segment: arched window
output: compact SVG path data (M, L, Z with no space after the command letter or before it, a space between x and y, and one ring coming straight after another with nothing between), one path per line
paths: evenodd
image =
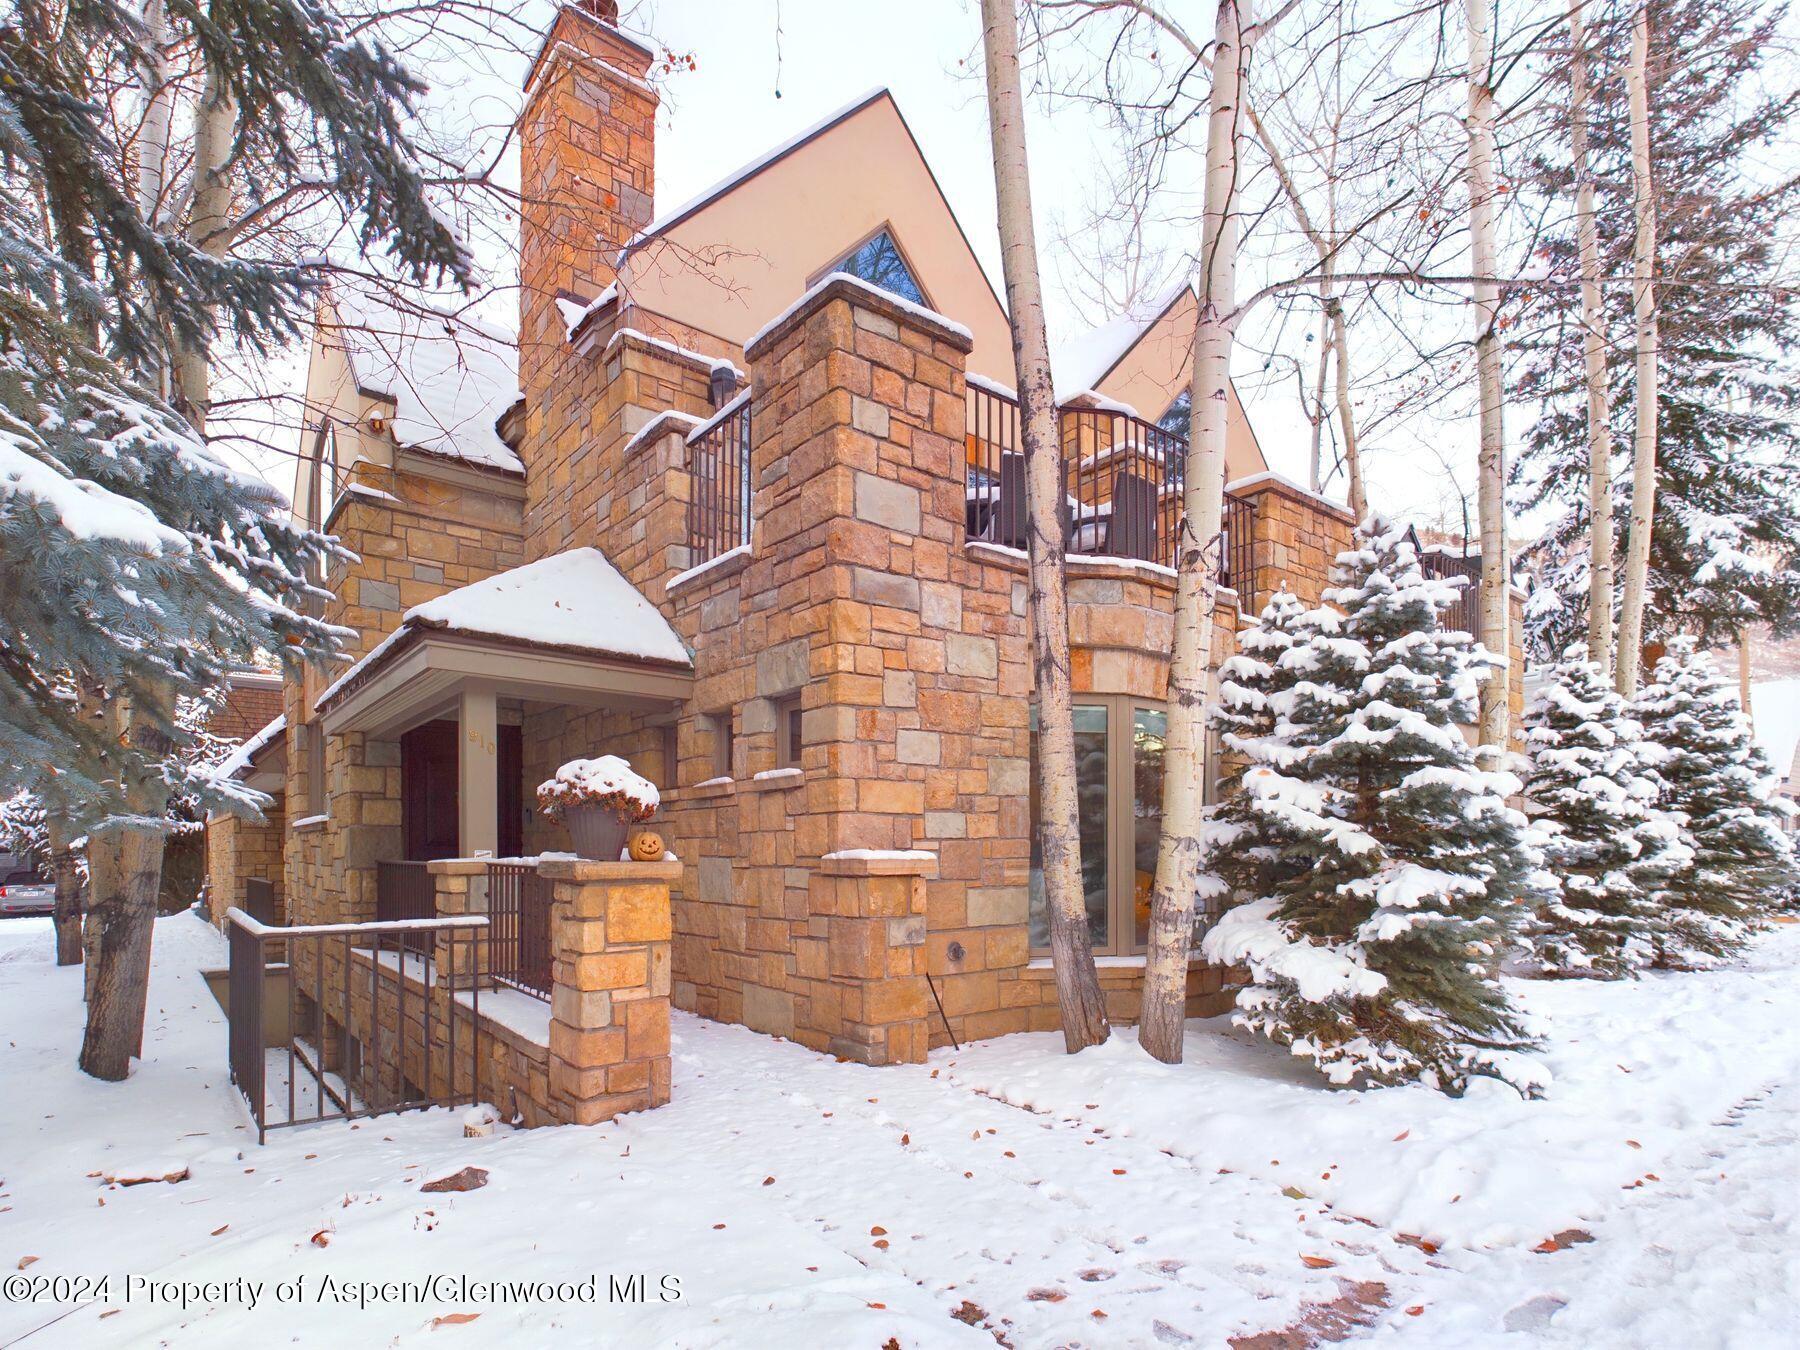
M927 298L890 230L884 226L825 272L847 273L914 304L928 305Z
M315 523L322 527L330 515L341 489L340 467L334 426L328 421L323 430L316 464L315 499L318 519Z

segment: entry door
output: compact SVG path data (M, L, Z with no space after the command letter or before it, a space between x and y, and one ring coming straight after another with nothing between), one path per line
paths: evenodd
M431 722L404 734L401 739L404 850L407 860L426 860L460 856L459 777L459 723L448 719ZM523 766L521 726L503 724L498 728L497 783L497 843L500 856L519 856L523 851Z
M403 734L401 741L404 852L406 859L420 861L459 856L459 791L458 722L440 719Z

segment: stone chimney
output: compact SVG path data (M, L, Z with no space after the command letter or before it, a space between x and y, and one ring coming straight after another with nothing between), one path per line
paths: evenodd
M530 399L546 362L554 365L563 342L563 321L555 303L559 299L592 299L613 282L618 251L652 219L656 93L646 81L654 53L618 30L615 0L577 0L561 5L528 76L520 121L521 191L520 316L521 384Z

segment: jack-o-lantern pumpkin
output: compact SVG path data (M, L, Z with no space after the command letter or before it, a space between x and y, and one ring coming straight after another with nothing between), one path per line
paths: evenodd
M641 862L660 861L665 850L663 837L657 832L645 830L634 835L629 843L629 852L632 860Z

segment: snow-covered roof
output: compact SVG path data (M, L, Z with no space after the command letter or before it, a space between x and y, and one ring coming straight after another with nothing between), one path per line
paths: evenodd
M583 546L473 582L406 611L405 624L687 666L693 665L689 650L658 609L619 572L599 549Z
M660 612L594 547L572 549L474 582L407 610L399 627L351 666L316 698L314 708L321 708L409 634L430 629L588 653L692 667L692 654Z
M255 757L285 733L287 722L285 714L281 714L241 744L213 770L212 777L217 781L224 781L234 777L250 768Z
M1056 342L1051 351L1053 380L1059 400L1066 400L1095 389L1150 328L1164 316L1188 288L1185 278L1161 293L1128 308L1126 312L1096 327Z
M496 469L522 473L522 462L500 437L496 422L519 397L516 342L509 333L422 304L403 310L366 293L334 288L329 298L339 322L321 329L321 341L344 351L359 390L394 401L391 429L396 444Z

